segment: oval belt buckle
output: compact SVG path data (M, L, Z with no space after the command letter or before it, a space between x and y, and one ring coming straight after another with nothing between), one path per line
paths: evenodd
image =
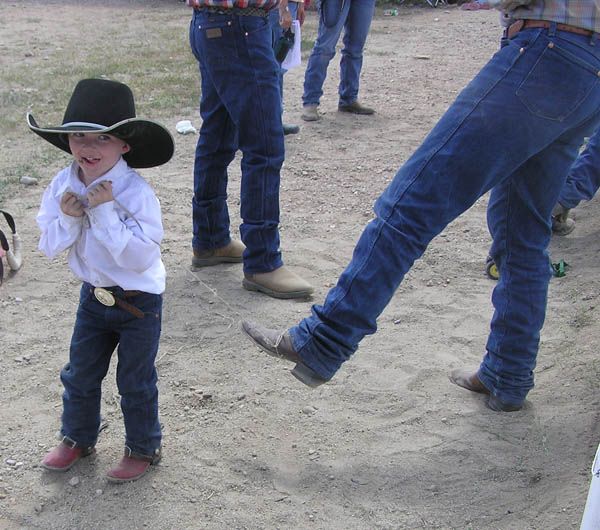
M115 305L116 303L114 295L106 289L100 287L96 287L93 292L96 299L101 303L106 306L110 307Z

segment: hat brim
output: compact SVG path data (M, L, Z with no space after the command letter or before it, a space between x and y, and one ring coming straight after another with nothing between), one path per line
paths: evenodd
M174 139L168 130L159 123L149 120L138 118L131 118L117 123L109 127L91 124L68 124L55 127L43 128L38 125L31 113L27 113L27 122L30 129L51 144L66 152L72 153L65 135L78 132L87 133L104 133L113 135L127 142L132 149L123 156L128 165L134 168L147 168L161 165L169 161L174 153Z

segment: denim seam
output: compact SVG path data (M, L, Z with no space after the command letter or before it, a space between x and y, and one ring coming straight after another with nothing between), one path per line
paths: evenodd
M264 120L261 120L260 127L261 133L265 139L264 144L266 148L264 165L260 175L261 189L261 206L260 210L261 218L265 221L265 196L266 168L271 167L273 158L272 154L274 150L270 142L267 134ZM249 47L247 45L246 50L250 66L252 66L254 82L256 87L260 86L256 73L257 69L254 65L252 55L249 51ZM261 254L262 270L269 272L273 270L268 262L269 256L264 253ZM261 117L269 114L265 113L264 104L264 98L258 97L257 104L261 109ZM262 230L259 234L262 248L266 248L266 241ZM246 40L244 28L240 25L240 32L243 39Z
M507 198L506 210L502 229L503 231L504 250L505 256L505 262L509 261L512 253L510 249L510 246L507 235L507 221L511 215L511 188L514 186L513 182L509 182L508 185L509 189L506 194ZM506 310L511 304L509 297L511 293L507 292L506 295L506 302L502 310L501 319L505 321ZM501 274L501 282L510 283L510 270L505 269ZM496 338L496 345L505 339L506 335L506 327L504 324L501 335ZM492 395L499 397L494 385L491 391ZM498 372L498 367L494 365L494 372ZM497 376L496 379L495 383L499 383ZM498 363L497 359L494 363Z
M354 275L350 278L347 289L344 289L344 292L342 296L332 304L331 310L336 309L339 304L346 296L348 291L351 287L353 282L356 277L363 269L370 258L372 253L373 248L379 239L384 225L389 225L386 220L381 219L382 223L379 227L374 238L369 247L369 251L365 255L363 262L360 267L357 267L357 270ZM319 324L314 328L316 329L323 324Z

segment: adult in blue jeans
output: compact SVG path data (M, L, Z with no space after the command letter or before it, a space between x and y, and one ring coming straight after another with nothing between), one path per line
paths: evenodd
M363 60L363 51L374 12L375 0L321 0L319 4L319 21L317 37L305 71L302 119L306 121L316 121L320 119L318 108L323 91L323 85L326 78L328 65L335 54L335 49L342 31L344 29L343 46L341 51L338 111L364 115L374 114L374 109L362 105L358 99L359 81Z
M190 30L191 48L199 64L201 83L200 113L202 118L194 166L192 266L199 267L243 261L244 274L243 287L277 298L298 298L310 295L313 289L305 280L283 265L279 244L279 201L280 171L284 158L284 143L281 116L281 103L278 77L279 67L274 56L268 16L271 9L277 8L278 0L234 0L233 5L227 0L187 0L194 9ZM242 150L241 206L241 242L231 239L227 199L228 167L238 149ZM279 11L282 25L289 28L291 21L286 0L281 0Z
M312 314L288 330L273 330L253 322L243 321L243 330L269 354L278 355L296 364L291 373L307 385L314 386L327 382L356 350L364 336L376 332L376 321L416 259L421 256L432 239L490 189L489 219L496 260L502 272L492 296L494 311L484 356L478 370L454 370L450 380L464 388L486 395L486 404L495 411L519 411L534 383L533 375L545 313L548 283L552 273L546 248L551 236L551 212L584 137L590 135L600 125L600 49L595 32L600 33L600 14L592 0L580 0L574 10L571 0L531 0L526 8L518 7L510 13L515 21L507 30L500 49L457 98L417 150L401 168L374 206L376 217L366 227L355 248L351 261L322 305L313 305ZM567 22L565 13L572 13Z
M575 229L575 221L569 217L570 210L576 207L583 200L591 200L600 187L600 130L597 130L591 138L585 148L577 158L570 170L565 184L562 189L557 203L552 213L552 231L558 235L567 235Z
M274 48L284 32L282 25L281 27L279 12L276 10L271 10L269 17L269 21L271 26L272 36L272 41ZM288 8L292 21L298 20L301 27L303 25L305 17L304 1L288 0ZM284 135L297 134L300 130L299 126L295 124L291 124L283 122L283 129ZM284 74L288 71L285 69L280 67L279 78L280 92L282 108L283 113L283 84Z

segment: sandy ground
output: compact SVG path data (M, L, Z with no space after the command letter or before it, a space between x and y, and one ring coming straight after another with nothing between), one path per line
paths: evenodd
M312 392L291 377L288 365L262 355L239 331L239 320L248 317L284 328L308 313L312 303L321 301L350 258L355 240L371 214L372 203L459 91L496 49L500 32L494 12L466 12L452 8L401 8L398 17L375 16L365 56L360 97L379 112L372 118L337 114L337 57L332 64L321 107L326 114L320 123L302 124L301 134L286 139L287 158L282 174L282 248L286 262L315 285L314 300L278 301L241 289L241 266L231 265L199 271L190 271L190 210L195 136L177 136L176 158L159 170L142 171L155 187L163 205L166 234L163 248L168 274L163 335L157 363L160 376L160 408L164 431L164 460L142 480L128 485L109 485L103 472L120 457L124 436L113 367L104 385L103 414L109 424L99 438L96 454L64 474L48 474L37 464L54 442L61 410L59 371L65 361L79 291L62 258L51 262L36 251L37 229L34 221L43 186L63 164L40 168L42 181L38 187L14 187L4 206L16 215L26 247L24 268L0 287L0 529L61 529L390 528L561 529L578 527L586 498L591 460L600 437L597 347L600 331L597 321L600 284L597 274L600 209L596 201L577 208L577 230L570 236L552 241L552 260L564 259L570 266L566 277L551 281L548 312L536 372L536 384L523 411L506 415L488 411L482 399L450 384L447 374L457 366L475 368L482 357L492 310L490 296L494 283L483 274L489 239L485 221L486 196L439 236L412 270L379 321L379 333L367 339L331 383ZM29 38L60 44L63 35L79 27L90 44L101 42L102 26L113 23L114 11L105 5L55 2L27 12L24 2L1 2L2 62L20 61ZM299 122L303 66L286 75L286 120ZM189 16L183 4L158 3L151 9L186 32ZM134 1L118 15L141 32L146 12ZM234 227L238 226L239 166L232 164L230 199ZM200 121L193 110L185 109L169 125L182 117ZM310 12L306 28L315 32L315 14ZM8 156L6 138L2 156Z

